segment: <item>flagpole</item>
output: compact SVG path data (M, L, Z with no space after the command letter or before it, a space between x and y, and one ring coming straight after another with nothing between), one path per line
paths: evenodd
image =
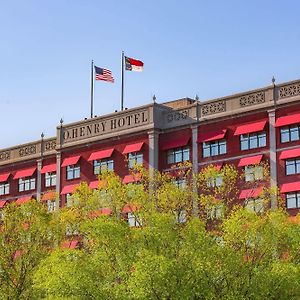
M124 108L124 51L122 51L122 64L121 79L121 112Z
M94 63L92 59L91 64L91 118L93 118L93 110L94 94Z

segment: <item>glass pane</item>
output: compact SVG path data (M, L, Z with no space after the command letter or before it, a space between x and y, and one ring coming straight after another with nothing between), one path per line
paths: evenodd
M286 161L286 175L295 174L295 161L293 160L290 160Z
M287 127L281 129L281 141L282 143L287 142L290 140L289 137L289 128L285 128Z
M171 149L171 151L168 151L167 156L167 163L169 164L173 164L174 162L174 153Z
M209 144L203 143L203 157L207 157L211 156L210 153L210 145Z
M211 146L211 155L214 156L219 154L218 143L212 143Z
M299 174L300 172L300 161L298 158L296 161L296 173Z
M248 139L243 139L245 140L241 140L241 145L240 143L241 150L248 150L249 148L249 144Z
M189 153L189 149L184 149L183 152L183 161L187 161L190 159L189 155L190 157Z
M249 211L254 211L254 200L250 199L248 199L245 204L246 209L251 210Z
M179 150L175 151L175 163L183 162L182 161L182 151L181 150L177 151Z
M0 185L0 195L4 195L4 185Z
M108 170L113 171L114 167L113 160L109 160L111 161L108 161Z
M226 141L222 141L224 142L220 142L219 147L219 154L226 154L227 151L226 146Z
M254 206L255 212L260 213L262 213L264 210L264 203L263 199L256 199L254 203Z
M259 147L265 147L266 145L266 134L264 133L261 134L260 133L258 137L259 141Z
M286 198L287 202L287 208L295 208L297 207L296 194L294 193L290 193L292 194L287 194Z
M291 141L299 140L299 131L298 126L294 126L290 128L290 131Z
M250 137L250 149L253 149L258 147L258 140L257 135L253 135L251 136Z
M259 180L263 179L263 166L255 166L254 172L255 178L255 180Z
M221 186L223 183L223 177L221 176L217 176L216 179L216 186Z
M74 178L79 178L80 176L80 168L79 167L75 169L74 172Z
M254 181L254 168L252 167L246 166L245 169L245 180L246 182L250 182Z

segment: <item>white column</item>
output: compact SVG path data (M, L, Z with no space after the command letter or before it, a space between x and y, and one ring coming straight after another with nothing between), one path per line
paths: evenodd
M198 174L198 145L197 141L198 137L198 125L194 125L190 128L192 128L192 169L193 177ZM193 202L193 213L194 215L198 215L199 211L197 198L196 200L194 197ZM193 184L192 182L193 192L196 194L198 194L197 182L195 178L193 178Z
M61 171L61 154L59 151L56 155L56 192L57 196L56 201L56 210L60 209L59 208L60 200L60 195Z
M159 148L158 141L159 133L155 130L152 131L148 132L149 144L149 176L150 182L152 178L153 179L155 172L158 168L158 158ZM151 188L151 181L150 183L150 187L149 188L151 193L152 186Z
M42 163L42 159L38 159L37 162L37 200L40 201L41 199L41 175Z
M276 138L275 117L275 109L273 109L268 111L269 121L269 139L270 145L269 143L270 153L270 184L271 188L277 188L277 166L276 145ZM276 209L277 207L277 197L275 196L271 198L271 209Z

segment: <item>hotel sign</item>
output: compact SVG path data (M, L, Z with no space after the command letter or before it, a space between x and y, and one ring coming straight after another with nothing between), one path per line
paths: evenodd
M134 112L116 117L104 118L92 120L88 122L69 126L62 128L62 142L65 143L76 141L88 138L111 133L142 126L147 124L150 122L149 118L149 114L148 110L143 110L141 111Z

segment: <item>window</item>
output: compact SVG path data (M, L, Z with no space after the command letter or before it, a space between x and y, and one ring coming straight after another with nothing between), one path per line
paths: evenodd
M142 165L143 163L143 154L141 153L135 152L133 152L128 154L128 166L129 168L133 168L136 165Z
M36 186L36 179L34 178L20 178L19 181L19 192L27 191L30 190L34 190Z
M299 174L300 172L300 158L295 158L297 159L290 159L285 161L286 173L286 175L297 174Z
M47 187L56 186L56 173L54 172L47 173L49 172L45 173L45 186Z
M93 166L94 174L97 175L102 174L100 173L106 170L113 171L114 168L114 164L113 160L94 160L93 162Z
M182 162L187 161L190 159L190 151L188 147L183 147L185 148L179 147L181 148L176 148L172 149L167 152L167 163L170 164L178 163Z
M174 180L173 181L173 182L177 187L181 189L182 188L186 188L186 181L187 180L178 178Z
M66 205L67 207L71 207L73 204L72 194L71 193L67 193L69 194L66 194Z
M255 149L256 148L265 147L266 145L266 133L264 132L260 132L262 133L258 133L244 134L240 135L240 149L243 150Z
M259 198L255 199L247 199L245 205L246 209L247 209L254 212L259 213L263 212L264 210L264 200Z
M290 125L292 126L287 126L283 127L280 129L281 137L281 143L282 143L299 140L300 138L300 125Z
M47 203L47 208L48 212L52 212L55 211L56 206L56 202L54 201L48 200Z
M181 210L178 212L177 211L177 215L176 219L177 223L185 223L187 220L187 214L186 210L183 209Z
M219 155L227 153L226 140L218 140L216 141L208 142L204 142L203 145L203 157L207 157Z
M215 177L209 177L207 180L207 187L218 187L222 185L223 183L223 177L222 175L218 175Z
M73 165L67 166L67 180L76 179L74 178L79 178L80 176L80 166L78 163L77 165Z
M129 227L136 227L141 226L140 222L139 222L134 214L135 213L129 212L128 215L128 221Z
M9 183L5 182L4 183L0 183L0 197L1 195L5 195L9 194L9 187L10 187Z
M264 176L263 171L263 166L245 166L245 181L248 182L252 182L256 180L262 180Z
M207 218L212 220L215 219L219 219L223 217L223 205L221 204L219 205L218 205L207 208Z
M286 207L289 208L299 208L300 206L300 191L296 191L298 192L288 193L286 195Z

